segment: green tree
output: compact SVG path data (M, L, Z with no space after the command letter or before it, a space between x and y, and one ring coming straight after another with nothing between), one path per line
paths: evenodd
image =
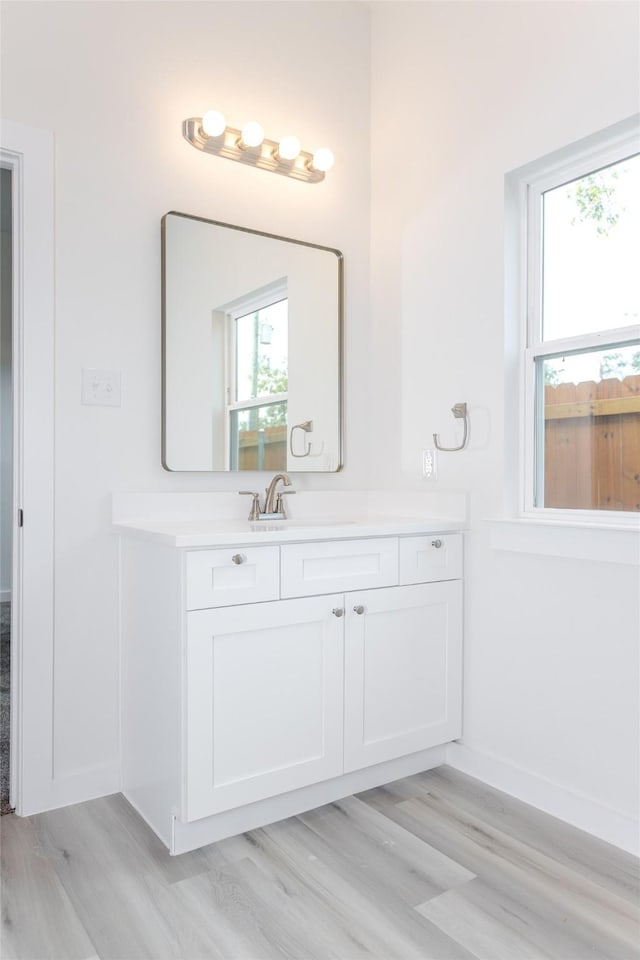
M544 380L545 386L557 386L560 382L560 377L558 369L556 367L552 366L550 362L546 362L544 368Z
M602 359L600 365L600 379L615 377L620 379L640 372L640 349L629 357L624 355L621 351L617 351L605 354Z
M619 177L619 172L615 169L606 168L573 182L569 187L568 198L573 198L578 210L577 216L572 219L571 224L584 223L591 221L595 223L597 233L602 236L608 236L609 232L617 223L624 208L616 204L615 195L616 182Z
M288 372L286 367L272 367L270 359L261 355L258 369L257 380L257 391L259 396L265 396L286 393L288 389ZM261 420L263 426L272 426L283 425L287 424L286 407L286 401L265 408L262 412Z

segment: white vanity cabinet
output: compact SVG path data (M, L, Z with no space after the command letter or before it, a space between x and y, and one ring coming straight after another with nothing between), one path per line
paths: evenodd
M342 600L337 596L319 597L190 612L187 617L187 795L187 820L192 820L343 774L343 622L331 612Z
M126 535L121 539L123 792L175 854L432 766L445 759L428 751L460 736L462 671L461 536L458 532L433 535L364 537L186 550Z

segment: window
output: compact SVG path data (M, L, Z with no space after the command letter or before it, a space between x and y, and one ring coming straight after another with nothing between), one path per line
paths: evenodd
M283 470L287 467L288 305L286 279L242 298L227 312L229 352L227 402L230 469L235 470Z
M521 356L524 437L522 445L522 511L526 516L603 518L615 511L618 517L640 513L640 202L640 142L636 131L620 130L590 140L513 175L519 197L521 233L527 256L522 258L521 311L523 315L523 348Z

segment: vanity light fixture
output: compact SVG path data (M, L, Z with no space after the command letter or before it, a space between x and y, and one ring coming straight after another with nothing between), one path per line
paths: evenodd
M260 147L265 138L264 131L261 125L255 121L250 121L243 126L240 137L237 142L237 146L242 150L247 150Z
M285 136L280 142L274 155L274 159L289 160L295 160L300 154L302 149L300 140L294 136Z
M299 138L289 135L284 137L278 142L266 138L262 126L255 121L248 122L240 129L227 126L224 114L215 110L209 110L201 117L187 119L183 123L183 134L186 140L199 150L247 164L307 182L320 182L334 163L333 152L327 148L319 148L313 153L303 150Z
M224 133L226 126L226 120L224 114L218 111L210 110L203 115L202 122L202 128L204 133L209 137L219 137Z

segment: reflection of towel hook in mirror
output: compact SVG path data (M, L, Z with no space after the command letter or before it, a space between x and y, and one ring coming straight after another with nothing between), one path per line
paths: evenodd
M312 443L305 443L305 453L296 453L294 450L294 432L298 429L302 430L305 434L313 431L313 420L307 420L298 424L292 425L290 433L290 452L292 457L297 458L304 458L312 456L319 456L324 447L324 442L321 446L319 453L312 453Z
M448 452L456 452L464 449L467 443L468 437L468 421L467 402L453 404L452 411L454 418L459 419L464 419L464 429L462 441L459 446L449 447L441 446L439 442L439 435L435 433L433 435L434 444L437 450Z

